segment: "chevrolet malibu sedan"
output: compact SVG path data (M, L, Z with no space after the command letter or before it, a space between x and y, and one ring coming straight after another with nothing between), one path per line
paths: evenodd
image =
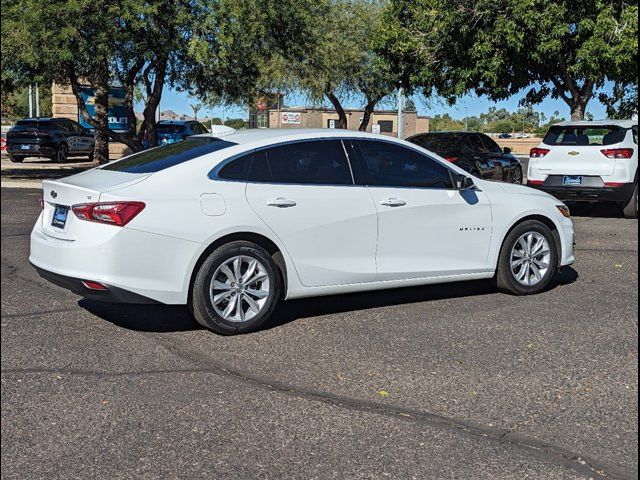
M64 179L43 182L42 212L32 232L30 260L42 276L87 298L134 303L187 304L198 322L221 335L255 331L271 317L278 302L287 299L479 279L494 279L500 289L517 295L537 294L550 286L561 266L573 264L573 227L567 207L548 194L522 186L472 179L465 171L417 145L396 139L349 131L264 129L240 131L220 138L203 135L136 154Z

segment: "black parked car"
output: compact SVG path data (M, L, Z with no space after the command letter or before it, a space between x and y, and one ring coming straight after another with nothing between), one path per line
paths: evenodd
M28 157L45 157L61 163L66 162L68 157L83 156L93 160L94 134L76 122L65 118L27 118L19 121L8 131L6 141L7 151L12 162L21 162Z
M189 136L194 135L208 133L206 127L199 122L195 121L160 121L157 123L158 145L163 145L183 140Z
M521 184L523 180L523 169L518 159L513 156L509 148L501 149L493 139L483 134L467 132L434 132L414 135L406 140L433 152L462 168L478 178Z

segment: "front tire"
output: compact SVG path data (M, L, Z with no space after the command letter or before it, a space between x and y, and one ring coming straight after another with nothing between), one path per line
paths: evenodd
M263 248L253 243L244 241L236 241L222 246L211 253L202 264L196 276L192 289L190 306L196 320L205 327L219 334L229 335L254 331L270 319L282 295L283 282L277 265L269 253Z
M629 201L623 208L623 213L626 218L634 219L638 219L638 185L636 184L634 192Z
M545 291L557 276L559 261L559 253L553 233L545 224L536 220L529 220L518 225L507 235L502 247L499 259L496 277L497 286L501 291L515 295L532 295Z
M9 155L9 158L12 163L22 163L25 159L25 157L20 157Z

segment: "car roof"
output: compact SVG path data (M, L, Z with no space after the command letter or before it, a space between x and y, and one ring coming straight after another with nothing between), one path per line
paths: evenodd
M572 121L562 122L553 126L566 126L587 127L610 126L619 126L623 128L631 128L638 125L638 122L633 120L598 120L594 121Z
M189 123L199 123L194 120L162 120L156 123L159 125L159 124L168 125L185 125Z
M26 121L31 122L48 122L61 121L70 120L64 117L57 118L49 117L30 117L28 118L24 118L17 121L18 122Z
M310 129L265 128L263 129L248 129L240 130L220 137L226 141L235 143L239 145L257 143L275 143L298 140L325 138L358 138L384 140L393 140L397 141L396 137L391 137L351 130L335 129L324 129L320 128ZM194 137L206 137L219 138L216 134L209 133L197 135Z

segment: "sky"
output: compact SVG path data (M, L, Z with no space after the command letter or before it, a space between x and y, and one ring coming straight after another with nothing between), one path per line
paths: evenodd
M448 113L454 118L461 119L467 115L467 110L469 116L477 116L481 113L486 112L492 106L513 111L517 110L519 101L524 97L525 91L501 102L493 102L484 97L469 95L462 98L451 108L444 100L435 98L428 102L416 95L414 99L419 115L433 116ZM198 101L185 93L165 88L160 107L161 111L172 110L179 114L193 115L190 105ZM246 108L234 106L200 110L198 117L242 118L246 120L248 116ZM534 107L537 111L541 111L549 118L557 111L565 118L570 118L569 106L561 100L547 99L540 104ZM606 109L597 99L593 99L590 103L587 111L597 119L606 118ZM290 94L285 96L285 103L290 106L304 106L309 104L303 95ZM345 105L348 109L362 107L357 102ZM394 108L390 105L385 105L384 108Z

